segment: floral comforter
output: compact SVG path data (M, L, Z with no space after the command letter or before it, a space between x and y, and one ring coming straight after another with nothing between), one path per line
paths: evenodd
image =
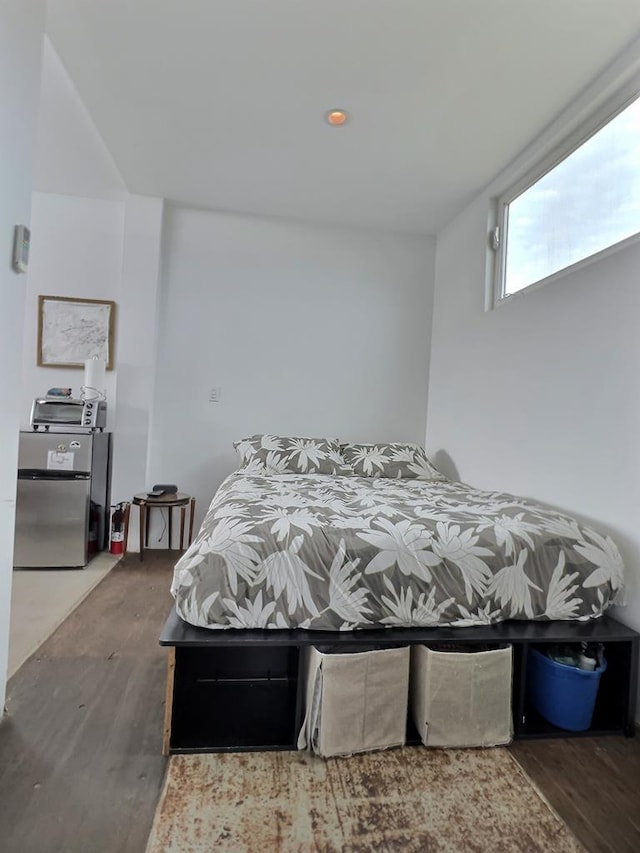
M226 478L214 498L196 539L176 565L172 587L178 614L190 624L212 628L301 628L333 631L392 626L427 627L439 625L466 626L510 619L583 619L600 615L611 603L620 603L624 567L613 540L546 506L507 494L477 490L461 483L319 475L256 476L237 472Z

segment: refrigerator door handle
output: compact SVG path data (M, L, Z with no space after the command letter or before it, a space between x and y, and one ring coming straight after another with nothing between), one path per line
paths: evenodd
M82 480L86 480L90 479L90 473L78 471L63 472L57 471L49 471L45 469L18 469L18 479L27 480L65 481Z

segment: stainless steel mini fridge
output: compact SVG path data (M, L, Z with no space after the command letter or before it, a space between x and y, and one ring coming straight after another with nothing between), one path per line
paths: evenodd
M108 538L111 434L107 433L25 432L20 433L14 554L14 566L24 568L82 567L86 565L92 552L105 549Z

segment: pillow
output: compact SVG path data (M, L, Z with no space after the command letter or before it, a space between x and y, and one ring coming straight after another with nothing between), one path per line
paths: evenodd
M442 481L447 479L431 463L428 459L423 448L416 444L408 443L387 443L383 442L374 444L344 444L340 445L345 462L352 467L354 473L360 477L411 478Z
M284 437L271 434L258 434L235 442L234 446L240 458L240 468L248 473L265 474L299 474L311 473L318 474L353 475L353 471L346 463L340 451L338 439L293 437Z

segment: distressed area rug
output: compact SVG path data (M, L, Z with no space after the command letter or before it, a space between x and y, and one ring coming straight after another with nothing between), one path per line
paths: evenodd
M271 752L172 756L146 853L202 853L212 851L259 853L266 851L427 851L535 851L560 853L584 850L505 749L467 750L428 750L414 747L326 760L301 752Z

